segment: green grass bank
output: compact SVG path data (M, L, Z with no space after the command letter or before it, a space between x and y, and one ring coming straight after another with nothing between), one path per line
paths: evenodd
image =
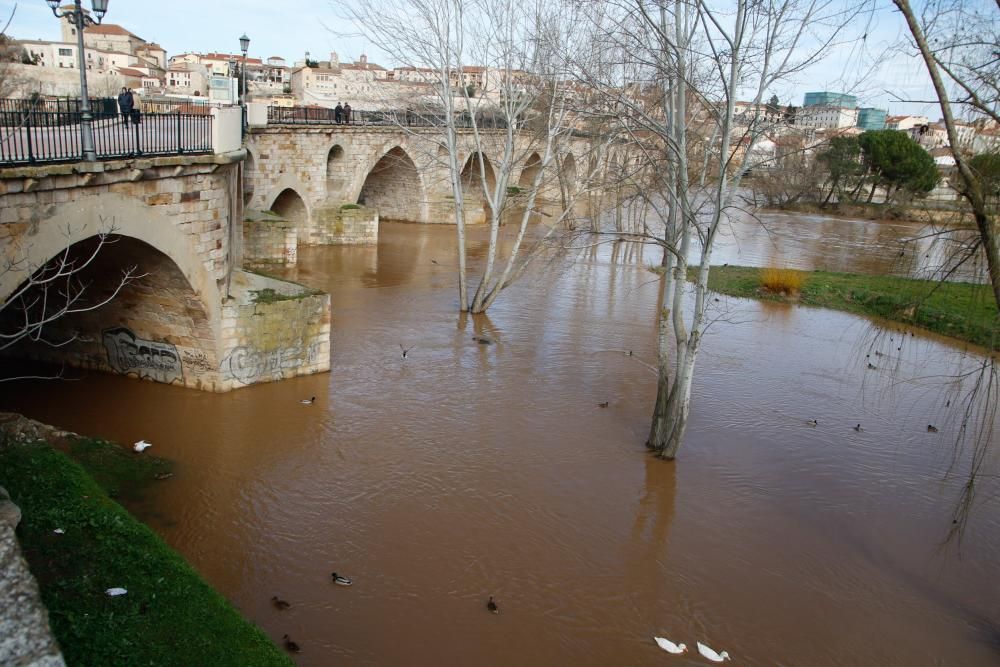
M170 463L146 455L136 456L113 444L99 440L66 438L58 450L46 442L0 445L0 481L24 514L17 533L25 557L40 587L42 598L48 609L51 627L69 665L184 665L292 665L291 660L258 628L249 622L149 528L140 522L111 498L137 493L159 473L168 471ZM125 587L127 595L107 597L106 588ZM66 532L60 535L53 532L58 527Z
M1000 349L1000 321L991 291L987 286L968 283L946 283L887 276L876 276L818 271L802 272L802 284L798 294L788 295L762 288L762 268L736 266L712 266L708 288L715 292L733 296L803 304L882 318L972 343L995 351ZM688 278L693 281L697 267L691 267Z

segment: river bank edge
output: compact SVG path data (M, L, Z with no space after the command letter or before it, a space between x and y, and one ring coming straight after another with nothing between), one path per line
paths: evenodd
M895 222L950 226L961 225L975 226L971 211L959 205L934 208L927 206L856 202L834 203L824 207L818 202L810 201L797 201L774 206L760 205L756 210L769 213L793 215L815 215L839 219L854 220L863 220L888 223Z
M245 618L154 532L113 499L141 493L141 487L169 479L171 462L150 456L133 454L113 443L60 430L13 413L0 413L0 482L22 513L16 534L23 555L38 585L51 628L68 665L144 664L171 665L292 665L291 660L255 625ZM128 593L110 597L105 590L119 587Z
M762 281L764 268L726 265L712 267L707 285L710 291L730 296L820 307L883 319L976 345L987 350L1000 351L1000 318L990 290L987 285L968 283L949 283L889 276L878 276L820 271L795 271L801 279L801 287L783 292L765 288ZM694 281L698 267L688 269L688 280Z

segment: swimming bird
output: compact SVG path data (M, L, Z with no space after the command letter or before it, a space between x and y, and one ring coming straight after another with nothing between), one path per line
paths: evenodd
M126 588L114 587L106 590L105 593L109 596L113 596L111 597L125 595L127 592Z
M490 612L495 614L499 614L499 609L497 604L491 595L487 603L487 608Z
M141 440L133 444L133 450L138 453L142 453L146 449L152 446L152 445L144 440Z
M65 530L61 528L56 528L58 529L54 529L53 532L60 535L65 534Z
M674 654L680 654L687 651L686 645L682 643L676 644L667 639L659 637L654 637L655 642L657 643L659 647L668 652Z
M303 399L299 401L301 404L305 405L309 405L314 403L317 397L313 396L311 398L307 399Z
M932 433L936 433L938 432L938 428L934 426L929 424L928 426L927 424L927 432Z
M412 346L409 348L405 348L400 344L399 343L400 350L401 349L402 353L401 355L403 359L407 358L408 353L416 346Z
M345 586L352 586L352 580L346 577L333 572L331 575L334 584Z
M175 474L172 472L159 472L154 475L154 479L161 481L171 478Z
M719 663L731 659L729 655L726 651L718 652L705 645L700 642L697 642L698 652L704 657L711 661Z
M431 263L436 265L439 263L436 260L432 259L431 258Z
M853 431L854 430L858 432L862 432L863 430L860 424L860 423L853 427Z
M597 404L597 407L602 408L607 408L609 405L609 401L607 401Z
M285 610L290 607L290 603L277 597L278 596L273 596L271 599L273 606L280 610Z
M293 653L297 653L301 652L301 647L289 637L286 633L283 637L283 645L286 650Z
M812 419L807 421L807 425L814 427L818 426L818 420L814 419Z
M872 363L868 363L867 366L868 369L875 370L877 369L877 366L873 365Z

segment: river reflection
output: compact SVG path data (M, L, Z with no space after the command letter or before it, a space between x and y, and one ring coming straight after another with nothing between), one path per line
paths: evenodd
M4 386L3 405L69 428L130 442L143 437L181 466L176 477L155 487L146 505L135 508L218 589L275 639L290 633L303 647L298 664L649 665L685 662L664 654L652 641L654 634L728 650L738 665L996 665L998 653L1000 513L995 502L982 502L969 521L961 561L941 546L963 478L947 476L957 424L940 377L971 368L977 355L920 335L908 337L901 351L884 342L885 368L868 370L865 355L883 339L868 321L844 314L719 297L700 361L689 436L675 465L650 459L643 447L655 387L652 364L658 284L644 264L659 262L659 252L626 243L584 249L540 263L498 301L488 318L457 315L452 228L383 224L378 248L305 248L289 277L331 293L333 309L332 373L214 395L95 374L78 383ZM882 233L839 220L823 222L825 243L780 246L790 265L855 271L867 265L857 250ZM744 263L767 257L768 243L741 241L716 259ZM997 460L989 459L981 498L997 496ZM354 578L353 588L334 587L328 579L332 569ZM495 595L503 612L495 617L484 608L488 595ZM284 613L269 606L273 594L293 603ZM404 361L398 346L413 347Z

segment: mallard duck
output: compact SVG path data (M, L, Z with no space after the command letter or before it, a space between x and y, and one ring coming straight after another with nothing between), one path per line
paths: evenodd
M726 651L718 652L705 645L700 642L697 642L698 651L702 656L711 661L720 663L726 660L730 660L731 659L729 655Z
M932 433L936 433L938 432L938 428L932 425L928 424L927 427L927 432Z
M334 584L345 586L351 586L353 582L347 577L339 575L334 571L331 575Z
M853 431L854 430L858 432L862 432L863 430L860 424L860 423L853 427Z
M808 426L814 427L818 426L818 420L815 419L811 419L806 422Z
M270 599L274 607L280 610L285 610L290 607L290 603L277 597L278 596L274 596Z
M152 445L144 440L141 440L133 444L133 450L138 453L142 453L146 449L152 446Z
M495 614L499 614L499 609L497 604L491 595L487 603L487 608L490 612Z
M659 647L668 652L674 654L680 654L687 651L686 645L682 643L677 644L667 639L660 637L653 637Z
M289 637L286 633L283 637L283 645L286 650L293 653L297 653L301 652L301 647Z
M317 397L313 396L312 397L308 399L304 399L300 400L300 404L307 405L313 404L315 402L316 398Z

